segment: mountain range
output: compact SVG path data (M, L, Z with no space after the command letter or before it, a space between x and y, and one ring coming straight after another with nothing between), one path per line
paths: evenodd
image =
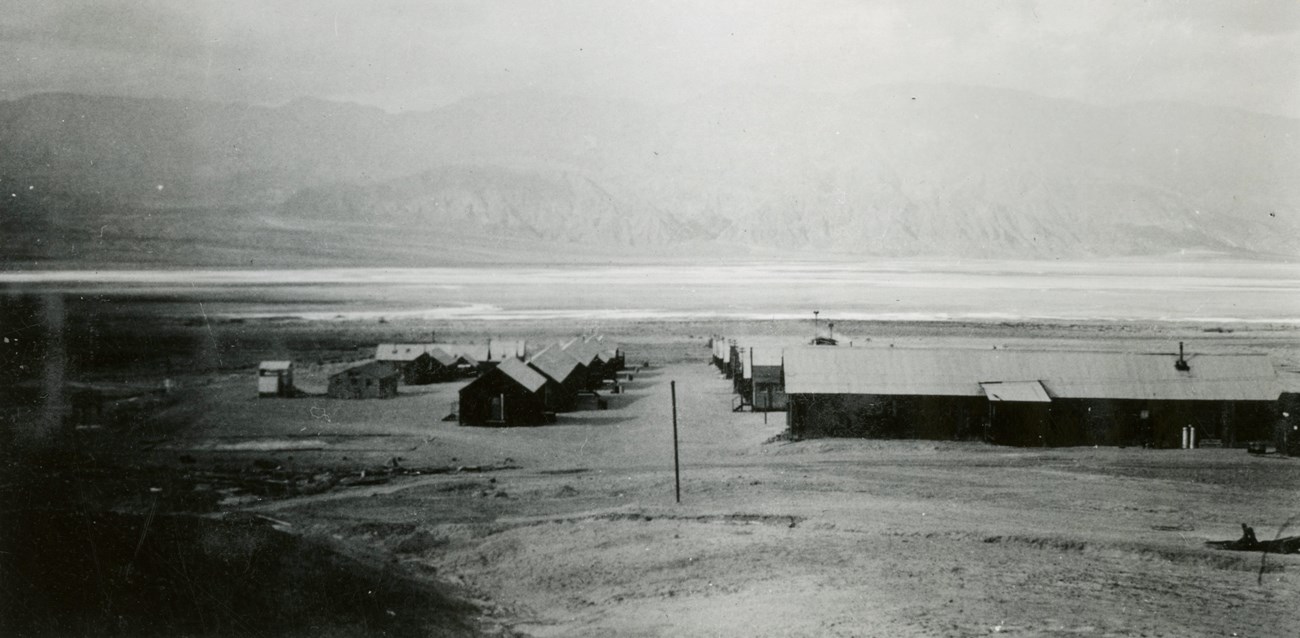
M482 96L424 112L394 113L352 104L303 98L277 107L181 100L40 94L0 103L0 231L5 268L92 266L207 266L414 265L678 258L827 257L1089 258L1187 255L1293 261L1300 257L1300 120L1189 104L1146 104L1106 107L982 87L889 85L851 94L796 94L730 86L686 102L642 103L526 91Z

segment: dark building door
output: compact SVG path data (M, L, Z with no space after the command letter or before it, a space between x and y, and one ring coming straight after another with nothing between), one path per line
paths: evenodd
M504 394L499 394L491 397L490 402L489 420L496 422L504 422L505 418L504 405Z

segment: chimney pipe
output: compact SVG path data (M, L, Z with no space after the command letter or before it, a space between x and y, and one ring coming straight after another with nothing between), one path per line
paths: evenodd
M1183 371L1188 371L1191 369L1184 356L1184 343L1180 341L1179 344L1179 357L1175 364L1176 370Z

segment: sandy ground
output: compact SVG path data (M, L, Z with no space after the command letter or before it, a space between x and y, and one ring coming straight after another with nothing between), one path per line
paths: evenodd
M790 322L646 322L606 325L603 331L626 346L629 364L648 362L601 411L590 401L552 426L504 429L463 427L442 419L453 410L460 382L403 388L396 399L363 401L256 398L252 367L259 358L294 358L301 388L319 392L336 363L312 353L342 353L342 359L362 358L375 341L413 340L428 332L421 322L319 326L289 321L182 327L209 341L192 359L213 364L179 379L179 395L123 460L203 468L277 464L298 469L368 467L396 462L408 467L512 466L503 471L402 477L383 485L335 489L320 495L234 504L290 523L296 531L387 553L411 569L474 593L490 624L529 636L1295 636L1300 625L1300 556L1267 556L1209 549L1204 541L1237 538L1243 521L1271 539L1300 508L1300 460L1221 449L1184 451L1105 448L1023 449L955 442L845 440L783 441L784 414L732 413L731 384L706 362L711 333L800 336L807 326ZM1300 378L1300 338L1288 327L1097 323L1076 325L875 323L844 322L839 329L877 345L1170 351L1181 339L1197 352L1271 352L1290 381ZM491 335L542 343L576 330L569 324L494 323ZM677 385L683 500L674 502L670 383ZM480 325L439 325L448 340L485 339Z
M1206 540L1236 538L1244 521L1268 538L1297 510L1300 462L1282 457L1253 457L1240 450L1165 451L1109 448L1015 449L972 443L848 440L772 441L784 428L784 414L731 413L730 383L702 360L687 344L648 356L664 362L636 374L623 395L610 395L611 410L574 412L548 427L507 429L468 428L440 420L458 384L403 389L404 396L387 401L261 400L250 397L247 377L218 378L200 393L208 403L188 404L200 417L155 454L198 453L204 461L242 457L253 452L213 446L243 441L318 441L312 449L270 446L255 452L288 464L368 462L399 456L405 464L478 464L511 460L519 469L479 475L418 476L385 485L250 505L302 530L388 550L410 567L470 588L497 621L523 634L537 636L961 636L994 634L1072 636L1292 636L1300 625L1300 556L1268 556L1261 576L1260 555L1209 550ZM674 503L670 381L678 385L683 502Z

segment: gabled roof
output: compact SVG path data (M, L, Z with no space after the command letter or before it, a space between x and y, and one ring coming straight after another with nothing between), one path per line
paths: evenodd
M562 384L572 376L580 365L578 361L558 348L548 347L530 359L527 363L551 379Z
M291 369L293 365L291 361L262 361L259 365L259 370L274 371L282 371Z
M530 392L537 392L546 384L547 380L543 375L518 359L509 358L497 365L495 369L513 380Z
M564 351L568 353L584 365L590 367L600 359L599 354L587 343L575 340L570 342L564 347Z
M427 351L430 357L443 366L446 367L455 366L459 358L438 347L430 347Z
M579 367L587 367L587 362L582 361L575 353L564 349L562 345L556 344L547 348L554 356L562 356L573 360Z
M342 376L353 378L384 378L397 375L397 371L391 364L381 361L372 361L360 365L345 369L330 376L330 378Z
M438 348L451 355L464 358L473 365L477 365L478 361L488 361L488 345L472 344L434 343L426 345L432 348Z
M786 349L784 373L787 393L961 396L986 396L982 384L997 382L1038 382L1051 398L1096 398L1153 400L1210 400L1275 401L1280 393L1273 364L1266 355L1220 355L1200 354L1189 356L1190 370L1185 372L1175 369L1176 355L1091 352L1061 352L992 350L798 347Z
M427 352L430 348L430 344L379 344L376 349L376 360L383 361L413 361Z

